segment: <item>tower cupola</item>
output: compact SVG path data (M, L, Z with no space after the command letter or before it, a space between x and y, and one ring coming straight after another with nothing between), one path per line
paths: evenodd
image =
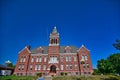
M59 46L59 34L57 30L56 26L55 26L52 32L51 34L50 32L50 39L49 46Z

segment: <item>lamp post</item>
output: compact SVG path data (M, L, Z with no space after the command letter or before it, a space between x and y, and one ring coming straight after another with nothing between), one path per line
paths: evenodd
M83 65L85 64L85 60L82 59L80 62L81 63L83 68L84 80L86 80L85 75L85 73Z

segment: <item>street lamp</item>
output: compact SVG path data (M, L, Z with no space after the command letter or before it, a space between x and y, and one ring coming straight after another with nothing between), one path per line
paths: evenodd
M82 59L80 62L81 63L83 68L84 80L86 80L85 75L84 67L83 67L85 63L85 60Z

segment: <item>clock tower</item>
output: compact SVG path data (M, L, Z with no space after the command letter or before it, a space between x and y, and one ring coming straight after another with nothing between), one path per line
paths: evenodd
M57 30L55 26L53 30L51 34L50 32L50 37L49 46L49 50L48 50L51 55L51 53L54 54L58 54L59 52L59 40L60 42L59 37L59 32L58 34Z

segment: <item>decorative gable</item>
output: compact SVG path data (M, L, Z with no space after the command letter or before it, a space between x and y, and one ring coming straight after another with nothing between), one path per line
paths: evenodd
M71 47L67 46L65 48L65 52L67 53L71 53Z

